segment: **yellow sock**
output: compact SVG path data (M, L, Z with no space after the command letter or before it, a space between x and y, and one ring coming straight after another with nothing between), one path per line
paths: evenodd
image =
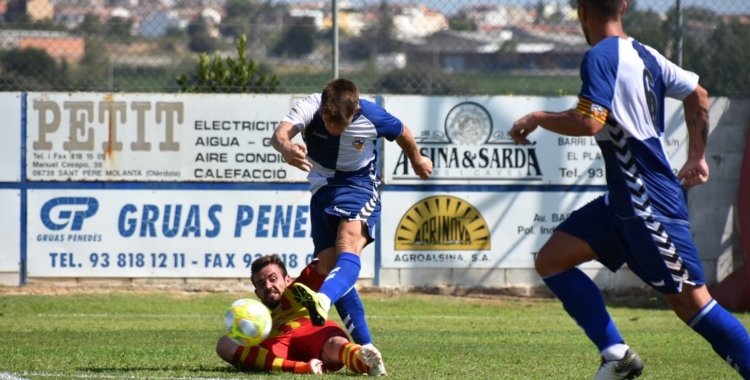
M366 373L368 368L359 358L358 354L361 346L350 342L343 345L339 353L339 359L347 368L356 373Z

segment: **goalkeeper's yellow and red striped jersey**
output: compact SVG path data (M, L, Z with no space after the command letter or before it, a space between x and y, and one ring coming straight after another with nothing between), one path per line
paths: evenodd
M272 328L268 338L273 338L283 334L288 333L301 326L312 324L307 311L299 302L295 301L290 286L283 292L278 309L271 310L271 315L273 322ZM313 290L317 291L325 280L325 276L319 275L315 268L319 261L315 260L302 270L300 276L296 278L294 282L300 282L306 285Z

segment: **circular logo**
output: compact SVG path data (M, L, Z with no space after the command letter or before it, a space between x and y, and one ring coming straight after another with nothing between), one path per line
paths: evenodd
M445 121L445 130L448 137L453 143L461 145L480 145L488 141L493 129L491 117L489 113L484 107L477 103L471 102L465 102L457 105L450 110Z
M475 207L465 200L451 196L434 196L423 199L412 206L404 215L398 225L395 240L395 250L441 250L445 251L458 250L490 250L490 230L482 215Z

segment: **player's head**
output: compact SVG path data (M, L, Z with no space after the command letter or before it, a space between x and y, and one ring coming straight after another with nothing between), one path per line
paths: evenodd
M255 287L255 294L265 305L271 309L276 308L280 301L282 294L287 287L291 284L292 280L288 274L284 263L280 257L275 255L267 255L253 261L251 267L251 281Z
M578 17L584 34L588 43L591 44L589 25L591 19L604 22L612 21L619 22L627 7L626 0L577 0L578 8Z
M321 98L321 103L319 111L326 128L329 133L336 136L341 134L351 123L356 113L360 110L359 101L359 92L357 86L352 82L345 79L340 78L329 81L323 90Z

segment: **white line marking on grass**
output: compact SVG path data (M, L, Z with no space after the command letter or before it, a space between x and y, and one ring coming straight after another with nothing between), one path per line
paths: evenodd
M24 378L15 376L12 374L4 372L1 372L0 375L0 380L29 380Z
M78 374L48 373L24 372L23 376L40 377L48 377L52 378L57 377L68 378L91 379L141 379L146 378L154 380L226 380L226 378L187 377L181 376L156 376L146 375L142 376L130 375L117 375L95 374ZM27 380L29 379L14 376L14 375L7 373L0 373L0 380ZM248 376L243 376L242 379L248 379ZM11 377L2 377L5 375L10 376ZM245 372L241 375L247 375Z

